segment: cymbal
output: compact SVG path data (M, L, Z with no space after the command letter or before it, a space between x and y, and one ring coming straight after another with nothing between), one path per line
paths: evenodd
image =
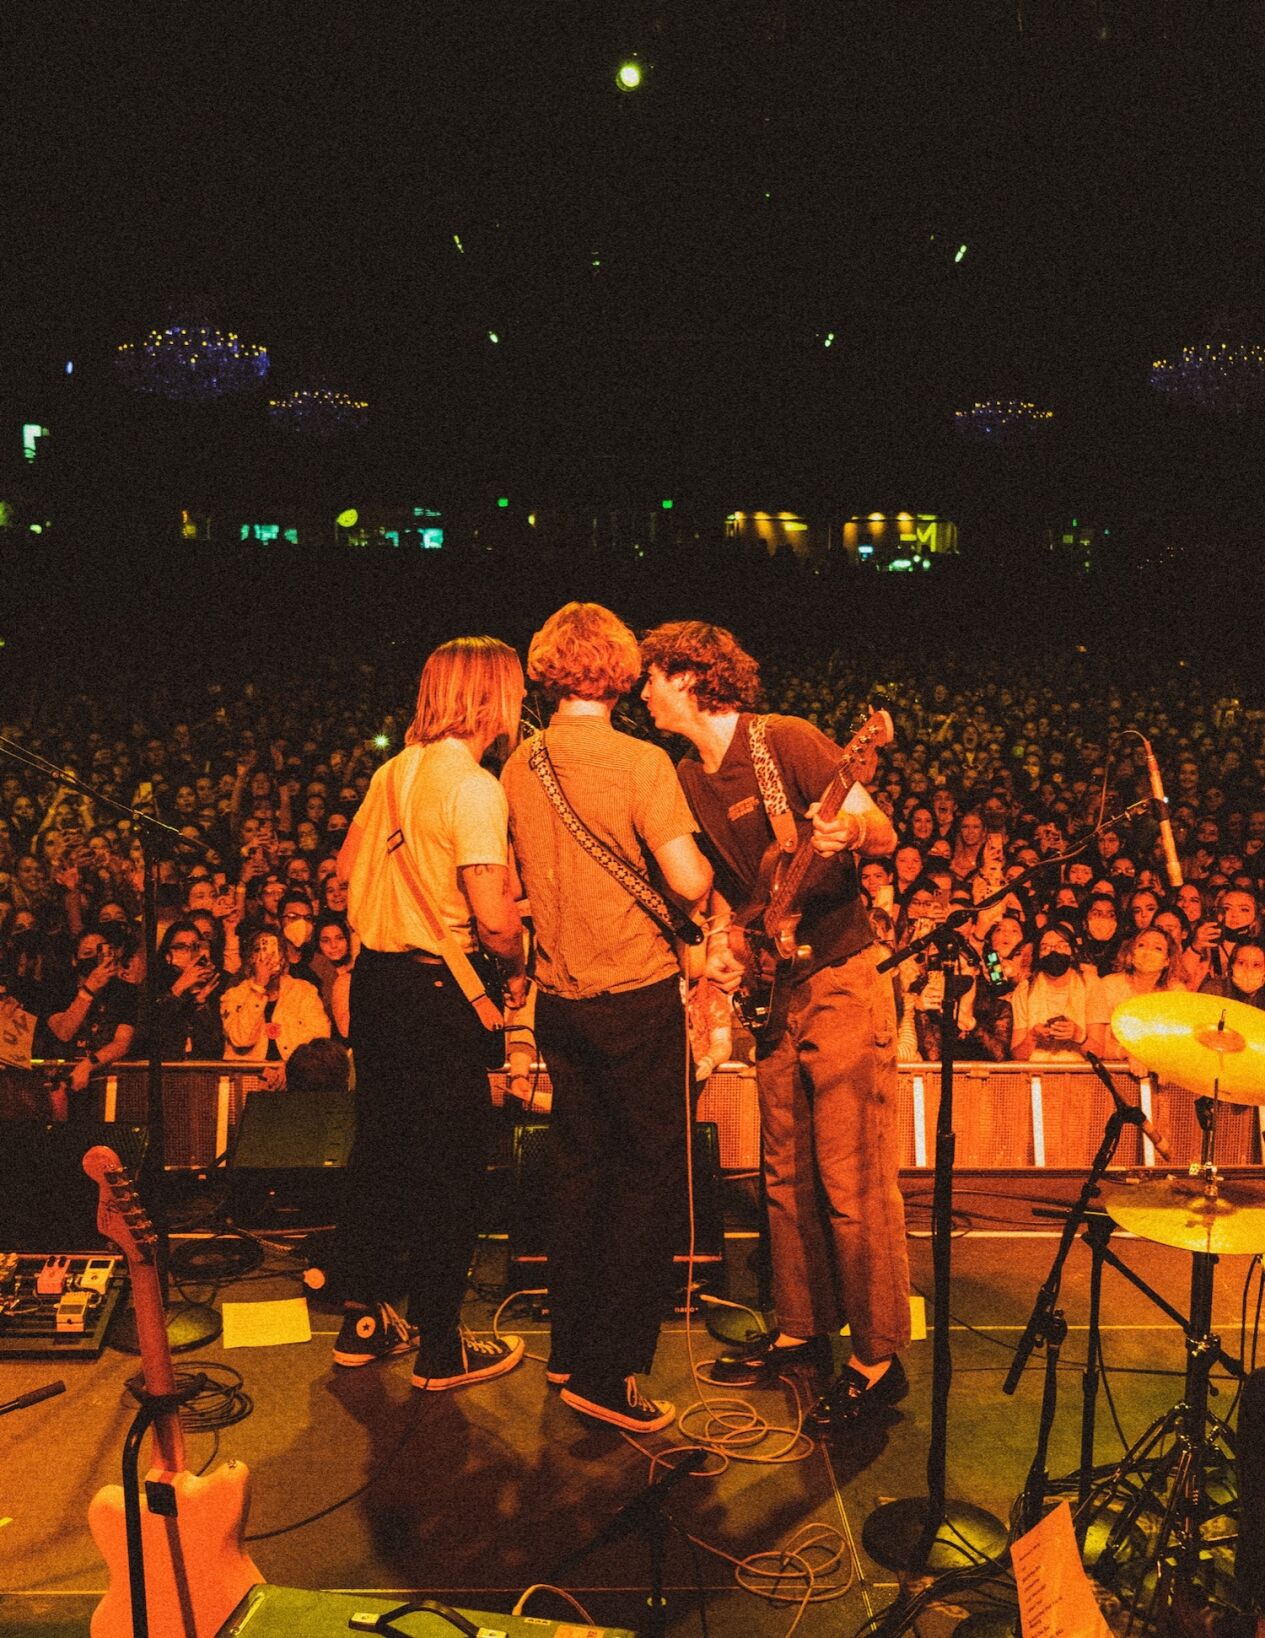
M1110 1029L1125 1050L1160 1075L1200 1095L1212 1095L1216 1086L1224 1099L1241 1104L1265 1105L1265 1011L1238 1001L1201 993L1165 991L1134 996L1114 1008Z
M1205 1200L1202 1179L1180 1176L1138 1183L1102 1182L1099 1193L1103 1207L1116 1224L1141 1238L1194 1252L1253 1255L1265 1250L1265 1186L1220 1179L1216 1199Z

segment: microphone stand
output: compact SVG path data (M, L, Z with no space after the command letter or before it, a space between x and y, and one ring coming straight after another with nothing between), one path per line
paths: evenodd
M47 778L54 779L60 788L73 790L120 817L127 817L151 845L144 847L145 875L142 903L142 927L145 962L144 995L150 1018L154 1018L157 980L157 902L159 862L180 847L208 859L212 850L203 842L190 838L153 816L107 796L11 740L0 735L0 754ZM156 1268L165 1309L168 1302L169 1239L165 1211L161 1209L165 1174L165 1137L161 1054L156 1035L151 1029L146 1084L146 1123L149 1138L141 1170L156 1208L151 1211L156 1231ZM168 1340L173 1351L185 1351L201 1346L219 1334L222 1322L212 1306L183 1302L167 1315ZM113 1320L110 1340L121 1352L141 1353L134 1311L130 1310Z
M970 984L958 971L965 944L958 929L982 909L1010 894L1012 883L977 906L951 912L940 925L879 964L878 972L888 972L928 950L936 951L943 971L944 989L940 1009L940 1092L937 1121L932 1218L932 1240L934 1277L932 1406L927 1466L927 1495L884 1503L871 1512L862 1529L863 1546L871 1558L888 1568L923 1576L995 1559L1006 1549L1006 1530L997 1518L970 1503L948 1500L946 1490L948 1398L953 1369L949 1326L952 1244L952 1197L956 1136L953 1125L953 1074L958 1002Z
M1149 803L1141 801L1103 822L1067 852L1041 861L976 904L950 912L943 922L879 964L879 972L892 970L930 949L938 951L945 966L945 988L941 1008L941 1086L937 1125L932 1221L934 1283L932 1400L926 1495L881 1503L868 1517L862 1531L863 1546L874 1561L918 1579L973 1567L990 1574L1007 1549L1008 1533L994 1516L968 1502L948 1501L946 1487L948 1399L952 1376L950 1324L953 1176L956 1142L953 1124L953 1052L957 1037L956 1008L964 985L956 966L965 946L958 929L982 911L1003 901L1043 869L1064 863L1084 851L1102 830L1113 828ZM878 1630L892 1635L909 1625L900 1612L901 1594Z
M616 1512L604 1527L591 1539L565 1556L545 1576L545 1582L556 1584L573 1568L595 1550L636 1530L647 1540L650 1556L650 1583L646 1602L647 1612L646 1638L667 1638L666 1601L663 1590L663 1576L666 1540L670 1522L662 1503L672 1489L707 1460L708 1452L699 1447L686 1452L661 1478L649 1485Z

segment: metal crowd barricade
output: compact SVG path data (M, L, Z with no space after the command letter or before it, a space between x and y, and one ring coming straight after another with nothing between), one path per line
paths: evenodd
M966 1171L1087 1170L1111 1109L1111 1098L1088 1065L1028 1061L999 1063L957 1062L954 1066L955 1167ZM226 1161L246 1100L260 1084L257 1063L195 1060L163 1065L165 1165L174 1170L207 1170ZM1171 1159L1162 1163L1138 1128L1126 1127L1114 1164L1121 1166L1166 1164L1180 1169L1199 1158L1201 1142L1193 1092L1159 1081L1134 1079L1122 1062L1107 1066L1124 1097L1142 1104L1170 1147ZM700 1089L697 1119L716 1124L722 1172L755 1172L760 1164L759 1111L754 1066L732 1061L717 1067ZM938 1062L903 1062L899 1067L898 1136L901 1169L929 1169L934 1161L940 1078ZM139 1124L146 1119L149 1064L124 1060L94 1077L89 1095L93 1118ZM1262 1165L1265 1108L1223 1104L1218 1126L1217 1161L1224 1168ZM48 1120L48 1080L62 1066L51 1060L37 1061L30 1070L0 1069L0 1118ZM504 1070L493 1070L489 1081L494 1102L506 1102ZM542 1088L547 1087L547 1069L536 1065Z
M187 1060L163 1064L164 1167L173 1170L204 1171L225 1163L249 1091L260 1084L258 1063L245 1061ZM95 1074L86 1093L87 1107L94 1120L140 1125L147 1120L149 1071L148 1062L122 1060ZM0 1119L50 1120L49 1087L73 1067L73 1063L47 1059L33 1061L31 1069L4 1068L0 1073Z
M1028 1062L954 1063L955 1167L966 1170L1088 1170L1113 1106L1111 1097L1088 1064ZM1129 1102L1140 1103L1170 1149L1170 1160L1162 1161L1149 1140L1137 1127L1126 1127L1113 1164L1120 1167L1165 1165L1181 1169L1200 1158L1201 1138L1192 1091L1149 1078L1135 1079L1122 1061L1106 1065L1118 1090ZM940 1064L909 1062L900 1064L900 1165L904 1169L933 1166L940 1083ZM1262 1109L1221 1104L1215 1157L1222 1167L1254 1166L1262 1163Z

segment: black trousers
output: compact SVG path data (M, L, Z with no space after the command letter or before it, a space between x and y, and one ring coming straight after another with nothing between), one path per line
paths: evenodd
M411 1318L425 1341L441 1340L458 1322L478 1232L481 1197L494 1129L487 1070L489 1036L444 967L419 964L408 957L362 950L352 974L350 1040L355 1062L357 1128L335 1245L335 1267L345 1296L368 1304L397 1297L402 1279Z
M549 1148L554 1181L548 1240L551 1324L553 1351L581 1383L650 1370L673 1282L673 1253L686 1242L686 1037L678 980L671 979L639 989L577 1001L540 993L535 1021L542 1055L549 1067L553 1093Z

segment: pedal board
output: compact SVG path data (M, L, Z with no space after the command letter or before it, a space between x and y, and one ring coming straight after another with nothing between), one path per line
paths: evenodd
M378 1617L411 1601L422 1603L427 1594L384 1596L335 1592L313 1592L264 1584L251 1589L215 1638L309 1638L347 1638L348 1632L373 1631ZM422 1610L393 1618L389 1629L405 1638L452 1638L456 1631L477 1633L479 1638L637 1638L631 1629L594 1625L578 1620L557 1621L535 1617L506 1615L454 1607L454 1612L469 1625L458 1629L443 1615Z
M0 1252L0 1358L97 1357L103 1349L109 1323L124 1288L124 1265L119 1257L96 1254L53 1254Z

